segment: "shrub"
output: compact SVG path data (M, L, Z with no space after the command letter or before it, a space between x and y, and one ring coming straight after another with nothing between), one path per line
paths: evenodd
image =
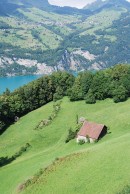
M78 115L76 115L76 124L78 124L79 120Z
M71 127L68 131L68 135L65 141L65 143L67 143L71 140L75 138L76 134L76 132L72 131Z
M56 92L53 96L53 100L54 102L63 98L64 94L64 92L62 88L58 86L56 90Z
M120 86L113 91L113 99L115 103L122 102L126 100L128 96L127 97L127 92L124 86L120 85L122 86Z
M53 105L53 110L51 114L48 118L48 119L41 120L39 123L34 129L35 130L41 129L46 126L50 124L51 124L51 122L57 117L59 110L60 112L61 106L61 102L63 101L59 101L59 102Z
M59 100L63 98L63 96L57 93L56 92L53 96L53 100L55 103L58 99Z
M81 139L83 140L79 140L78 144L81 145L83 145L85 142L85 140Z
M95 96L94 95L92 91L93 90L89 90L89 91L86 96L85 98L85 102L88 104L95 104L96 102Z
M75 138L82 124L81 123L77 125L76 124L76 128L75 126L74 131L73 131L71 127L68 131L68 135L65 141L65 143L67 143L71 140Z
M87 143L90 143L90 139L88 135L86 135L87 141Z

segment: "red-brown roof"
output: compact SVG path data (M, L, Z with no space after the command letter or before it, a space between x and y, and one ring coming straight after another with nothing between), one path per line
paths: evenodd
M86 137L87 136L94 139L98 139L102 131L105 126L106 125L100 124L99 124L91 122L85 121L82 126L79 132L78 131L78 135Z

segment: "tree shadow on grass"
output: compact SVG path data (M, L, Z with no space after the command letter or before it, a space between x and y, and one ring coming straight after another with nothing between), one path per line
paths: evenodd
M26 145L20 148L20 150L14 154L14 155L9 158L8 156L4 157L0 157L0 167L2 167L9 164L15 160L19 157L25 152L27 151L27 150L31 145L28 143L26 143Z

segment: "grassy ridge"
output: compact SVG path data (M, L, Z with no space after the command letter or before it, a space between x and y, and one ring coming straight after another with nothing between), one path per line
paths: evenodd
M129 131L130 127L129 117L130 107L130 100L123 103L115 104L110 100L100 101L93 105L86 105L84 101L74 102L69 102L68 98L65 97L61 105L61 109L57 117L52 124L39 131L34 131L33 129L35 124L37 124L40 120L48 117L52 111L53 103L50 103L43 107L37 110L32 112L20 119L20 121L8 128L8 129L0 138L0 156L12 155L14 153L27 142L31 144L30 150L25 153L12 163L0 169L0 193L4 194L17 193L18 186L26 180L34 175L40 168L44 168L52 163L56 157L60 158L75 152L83 152L80 157L73 157L68 161L66 160L60 164L56 164L54 172L43 174L37 183L31 187L29 187L22 193L35 193L39 194L44 193L71 193L84 193L88 190L88 193L106 193L114 194L128 184L130 177L128 173L129 166L129 158L130 152L128 148L130 145L129 139L130 135ZM110 134L109 134L96 144L92 145L88 144L81 146L77 145L74 140L67 144L64 143L69 128L75 126L77 113L79 116L84 116L89 120L105 124L110 127Z
M128 172L129 172L129 166L130 158L129 160L130 153L129 149L127 149L130 145L129 141L130 135L126 135L111 142L111 146L109 145L110 143L105 143L102 145L95 147L91 149L91 148L86 151L79 156L70 158L71 159L59 162L41 176L36 183L26 189L22 194L34 194L36 193L41 194L44 192L49 194L52 193L54 194L59 193L65 194L68 193L72 194L76 194L83 193L81 194L91 193L102 194L100 193L109 194L113 194L122 189L125 185L129 184L129 180L130 176ZM123 162L122 160L123 157Z

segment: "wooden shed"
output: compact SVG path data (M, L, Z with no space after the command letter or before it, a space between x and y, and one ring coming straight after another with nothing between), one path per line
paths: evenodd
M79 132L78 132L76 140L77 140L77 144L80 140L84 140L86 142L95 143L93 142L97 141L107 133L107 127L103 124L99 124L92 122L84 121L84 122Z

